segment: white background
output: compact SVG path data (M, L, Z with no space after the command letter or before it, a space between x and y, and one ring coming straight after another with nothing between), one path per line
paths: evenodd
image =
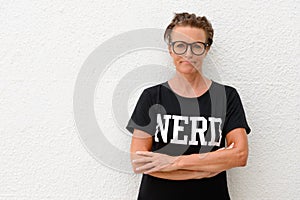
M298 199L300 195L299 144L300 121L299 90L299 2L291 0L287 1L236 1L232 0L222 1L213 0L197 1L162 1L158 0L146 1L131 0L123 1L70 1L35 1L21 0L19 1L1 1L0 6L0 178L0 199L136 199L141 175L123 173L109 168L96 161L86 150L78 135L73 117L73 96L75 81L83 63L91 52L103 42L117 35L131 30L143 28L166 28L173 17L173 13L186 11L206 16L211 22L215 31L215 35L210 57L215 63L219 76L210 78L235 87L241 96L252 132L249 136L250 153L247 167L229 170L228 183L232 199L252 200L257 199ZM133 68L129 55L121 61L122 65L115 64L110 67L121 74ZM143 58L149 56L158 59L157 52L148 52L147 56L134 56L138 64L151 64L151 60ZM120 140L116 133L109 140L129 148L129 140ZM104 118L104 123L113 130L119 131L111 118ZM105 78L106 82L116 83L120 77L111 75ZM97 112L110 112L109 106L96 107ZM104 87L103 91L115 89Z

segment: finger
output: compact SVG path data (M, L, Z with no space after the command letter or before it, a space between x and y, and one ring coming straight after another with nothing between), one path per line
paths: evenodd
M136 168L136 171L140 171L140 172L149 170L150 169L156 166L151 162L151 163L146 164L140 167Z
M219 151L225 149L225 147L224 147L222 148L221 148L215 151Z
M150 157L145 157L143 158L132 160L132 163L138 163L136 164L141 163L145 163L153 161L152 160L152 158Z
M226 148L229 149L233 148L234 144L235 143L231 143L229 147Z
M136 154L139 155L148 156L152 156L153 154L153 152L145 151L136 151Z
M153 168L149 170L144 172L144 174L147 174L159 171L155 166L154 168Z

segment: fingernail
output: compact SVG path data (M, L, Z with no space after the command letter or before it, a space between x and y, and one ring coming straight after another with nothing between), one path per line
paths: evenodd
M132 160L132 163L136 162L134 161L136 160Z
M137 172L139 169L140 168L136 168Z

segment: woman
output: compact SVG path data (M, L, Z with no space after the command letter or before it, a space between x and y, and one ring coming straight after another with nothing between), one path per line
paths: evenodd
M230 199L227 186L226 170L234 167L245 166L247 162L248 152L247 135L251 130L247 123L242 103L237 90L231 86L221 84L204 76L202 72L202 64L213 42L213 29L210 22L204 17L198 17L194 14L184 13L177 13L165 32L165 39L168 44L168 48L176 69L176 74L172 79L154 86L145 89L139 99L126 128L133 134L130 151L133 169L135 173L143 173L142 181L139 190L138 199L144 200L177 199Z

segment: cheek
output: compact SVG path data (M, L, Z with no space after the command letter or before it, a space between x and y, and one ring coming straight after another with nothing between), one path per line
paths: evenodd
M171 57L174 63L178 62L178 56L173 54L172 53Z
M181 56L177 55L173 55L173 60L174 62L178 62L183 58Z
M196 59L197 62L203 62L204 58L205 60L205 55L200 55L202 56L198 56Z

